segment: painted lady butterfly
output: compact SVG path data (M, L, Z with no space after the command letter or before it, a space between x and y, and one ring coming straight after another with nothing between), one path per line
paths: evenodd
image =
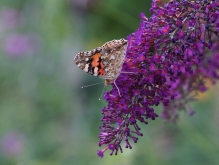
M120 73L125 59L127 44L127 40L123 39L118 39L120 40L114 40L107 42L102 46L96 48L91 51L83 52L78 53L74 59L76 65L83 70L88 73L95 76L99 76L99 77L104 79L105 81L105 85L109 85L113 82L116 86L115 81Z

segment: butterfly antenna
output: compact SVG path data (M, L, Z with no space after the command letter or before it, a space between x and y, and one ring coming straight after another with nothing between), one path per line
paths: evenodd
M102 82L98 83L92 84L85 86L80 87L82 88L88 87L100 84L104 83Z
M120 91L117 85L116 84L115 80L116 81L115 79L114 83L118 91L120 98L121 96Z

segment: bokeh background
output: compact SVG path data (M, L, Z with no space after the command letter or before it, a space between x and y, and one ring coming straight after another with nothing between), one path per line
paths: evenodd
M133 150L124 149L124 153L116 156L110 156L108 150L102 160L96 154L96 150L104 148L98 148L98 139L101 114L101 108L107 104L104 100L98 100L102 90L102 85L81 89L82 86L104 81L83 72L75 65L73 59L78 52L92 49L114 39L124 38L138 28L140 12L144 12L149 18L150 0L33 0L0 0L0 7L0 165L103 165L131 165L135 164L162 165L204 165L208 164L219 165L219 117L218 102L219 96L218 91L219 87L209 85L210 90L206 93L199 96L199 101L190 105L197 113L191 117L183 111L177 124L167 123L160 118L141 126L144 136L140 138L137 144L132 144ZM160 106L156 110L158 114L162 111Z

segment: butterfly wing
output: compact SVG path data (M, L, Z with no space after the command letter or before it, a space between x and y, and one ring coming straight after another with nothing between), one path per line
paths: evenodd
M106 85L110 84L111 83L119 76L125 57L127 44L127 41L123 39L119 39L121 40L113 40L106 43L101 47L99 47L91 51L83 52L78 53L75 58L74 60L77 66L86 72L92 75L101 77L102 78L106 80Z

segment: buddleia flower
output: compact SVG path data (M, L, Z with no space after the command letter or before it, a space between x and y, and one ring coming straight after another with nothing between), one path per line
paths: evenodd
M140 131L139 122L146 124L151 120L155 120L158 116L153 107L158 105L163 106L163 111L160 116L168 121L176 122L179 115L179 111L183 110L187 111L191 116L195 112L189 105L190 102L195 100L195 95L199 92L205 92L207 89L205 84L207 80L211 80L213 84L219 77L219 63L217 59L219 58L218 44L219 34L219 4L218 0L172 0L165 4L160 0L153 0L151 10L152 16L148 19L142 12L140 15L140 24L138 29L127 37L128 43L125 61L123 65L122 72L127 72L127 74L121 74L116 80L116 84L121 92L121 97L116 86L112 83L112 89L104 94L104 99L107 101L108 105L102 109L102 122L99 146L105 145L105 149L97 151L98 156L103 157L106 150L110 150L110 155L116 154L123 152L121 142L125 140L125 148L133 149L130 141L137 143L139 137L144 136Z

